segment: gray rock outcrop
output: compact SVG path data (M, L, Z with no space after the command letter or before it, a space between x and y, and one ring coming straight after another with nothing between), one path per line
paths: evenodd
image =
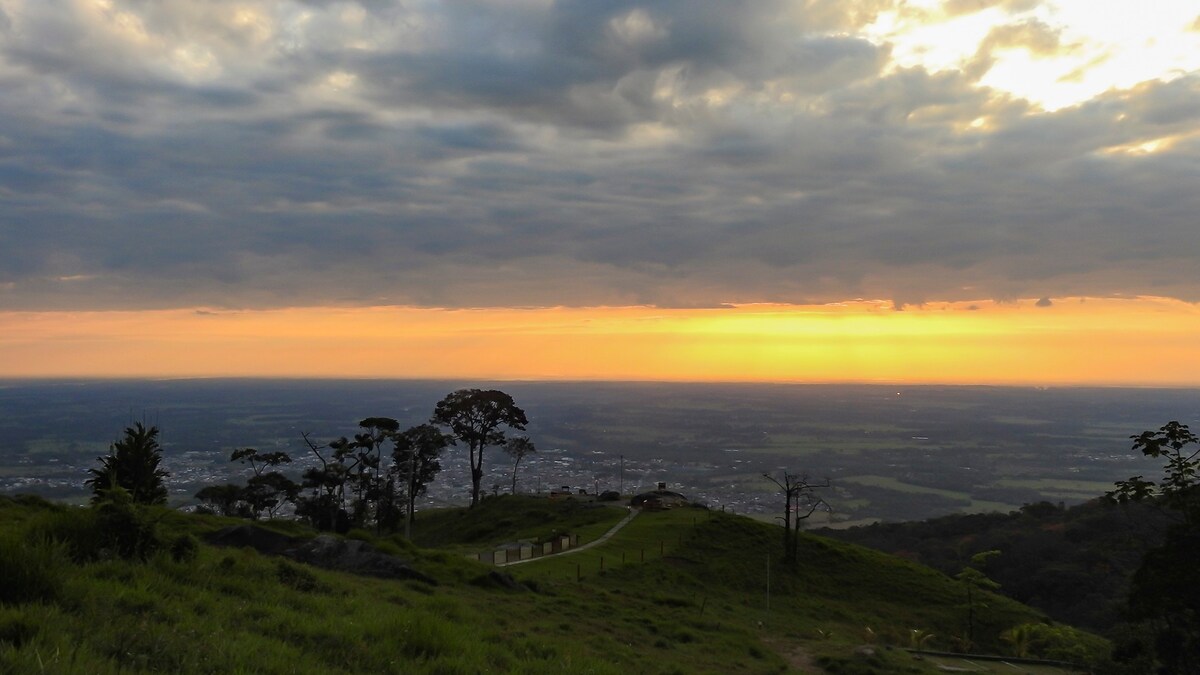
M326 569L386 579L413 579L436 586L436 580L413 569L407 561L380 551L368 543L360 540L349 540L329 535L320 535L310 540L286 535L261 527L247 524L224 528L206 537L209 543L217 546L234 547L249 547L265 555L278 555L303 563Z

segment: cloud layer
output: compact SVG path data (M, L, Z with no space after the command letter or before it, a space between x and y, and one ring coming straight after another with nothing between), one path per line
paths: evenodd
M1200 73L1118 89L1053 113L979 82L1002 50L1023 49L1035 56L1073 47L1024 2L955 2L946 13L999 12L996 24L958 70L896 66L888 42L864 37L888 1L748 0L697 5L685 0L591 2L584 0L335 1L331 0L0 0L0 309L295 306L403 304L437 306L652 304L691 307L746 302L825 302L865 296L898 302L1146 294L1200 300L1196 214L1200 212Z

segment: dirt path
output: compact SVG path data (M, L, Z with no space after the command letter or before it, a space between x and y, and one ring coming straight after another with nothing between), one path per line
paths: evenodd
M578 547L550 555L554 556L562 556L584 551L608 541L615 534L636 517L639 512L639 510L628 507L629 512L627 516L594 541L588 543ZM537 557L497 564L496 567L504 567L532 562L552 556L539 556Z

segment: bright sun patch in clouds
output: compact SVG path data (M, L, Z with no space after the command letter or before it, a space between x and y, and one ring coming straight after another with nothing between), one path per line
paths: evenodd
M922 66L932 70L984 68L979 83L1029 100L1050 111L1078 104L1110 89L1125 89L1147 80L1169 80L1200 68L1200 31L1196 30L1200 8L1193 0L1157 0L1151 4L1117 0L1064 0L1036 3L977 3L995 5L977 12L948 13L943 2L928 0L904 3L899 9L884 13L866 32L874 39L891 43L895 67ZM1058 44L1049 45L1045 40L1054 38Z

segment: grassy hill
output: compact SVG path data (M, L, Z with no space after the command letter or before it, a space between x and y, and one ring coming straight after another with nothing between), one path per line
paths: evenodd
M353 534L405 559L435 582L385 580L329 571L254 552L195 543L235 520L146 508L117 514L51 504L32 498L0 498L0 672L102 673L175 672L331 673L392 672L415 673L597 673L938 672L935 663L904 652L915 629L936 635L928 646L950 647L965 625L964 587L944 575L902 559L828 539L804 535L800 564L793 570L782 566L779 528L739 517L695 509L641 514L608 542L582 552L504 569L530 590L512 590L489 567L463 558L462 546L502 542L529 532L576 531L585 540L603 532L622 510L593 510L538 499L513 497L487 500L470 513L427 514L420 519L423 537L445 548L416 548L399 538ZM1039 613L997 595L976 605L976 649L999 652L1007 648L999 633L1018 624L1044 621ZM104 536L115 523L144 534L156 544L143 547L144 558L118 556L118 546ZM1102 652L1104 643L1083 634L1072 634L1081 649ZM271 523L291 535L316 535L295 523ZM459 534L452 533L451 522L465 524Z
M1162 543L1171 518L1161 510L1145 504L1110 505L1096 499L1083 504L1066 508L1045 502L1031 504L1011 513L959 514L917 522L883 523L837 531L826 531L821 534L908 558L952 575L976 553L988 550L1002 551L987 566L987 574L1000 584L1002 594L1040 609L1057 620L1104 632L1118 623L1128 592L1129 581L1146 551Z
M413 541L420 547L459 548L474 550L490 545L526 539L548 539L560 533L576 533L584 540L601 534L626 515L625 509L612 503L579 501L575 500L553 501L543 498L506 497L487 499L486 507L473 509L455 508L433 509L419 512L413 526Z

